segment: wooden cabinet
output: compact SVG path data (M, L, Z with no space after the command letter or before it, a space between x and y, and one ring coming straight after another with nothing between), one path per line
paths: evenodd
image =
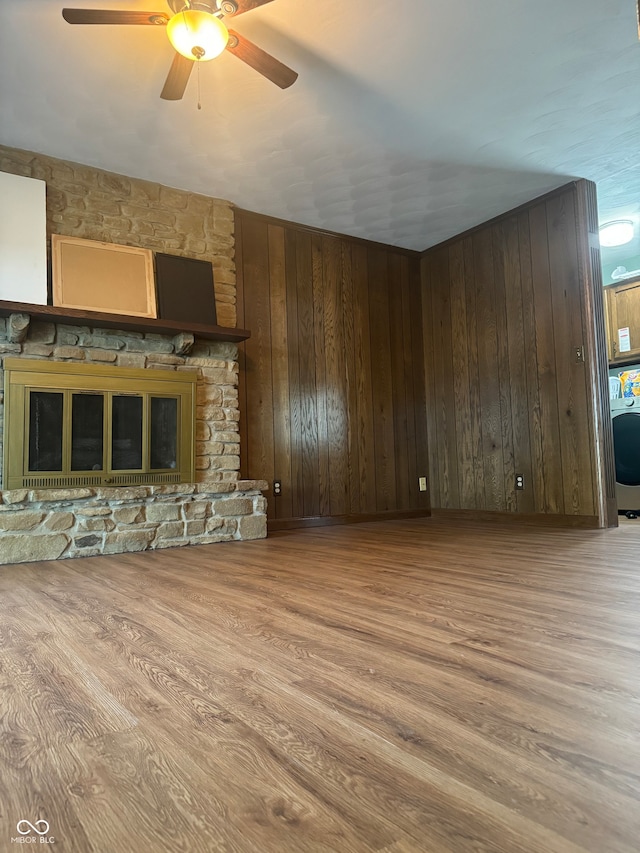
M636 359L640 359L640 277L633 280L610 286L605 288L605 301L607 313L607 325L609 349L609 358L611 363L628 363Z

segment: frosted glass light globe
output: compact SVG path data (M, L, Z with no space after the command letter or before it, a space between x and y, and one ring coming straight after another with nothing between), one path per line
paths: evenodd
M226 47L229 36L227 28L222 21L212 14L199 10L184 10L173 16L167 24L167 33L170 41L176 51L187 58L194 60L208 61L220 55Z

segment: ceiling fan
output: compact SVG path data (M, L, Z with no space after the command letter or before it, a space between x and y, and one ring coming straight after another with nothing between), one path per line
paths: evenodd
M182 98L195 62L213 59L226 49L262 75L283 89L292 85L298 77L297 73L235 31L227 28L223 19L245 13L272 0L166 0L173 15L162 12L63 8L62 16L69 24L105 24L166 26L169 39L176 52L160 97L167 100L178 100Z

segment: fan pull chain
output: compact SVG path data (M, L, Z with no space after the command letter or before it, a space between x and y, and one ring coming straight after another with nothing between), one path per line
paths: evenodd
M200 76L200 62L196 62L197 70L197 98L198 100L197 105L197 109L200 110L202 109L201 102Z

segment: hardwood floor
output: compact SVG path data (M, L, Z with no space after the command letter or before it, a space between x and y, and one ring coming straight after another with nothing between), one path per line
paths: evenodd
M549 530L421 519L279 533L264 541L6 567L0 570L0 851L16 850L17 821L47 821L57 850L86 852L179 851L447 853L636 853L640 836L640 522L605 531Z

